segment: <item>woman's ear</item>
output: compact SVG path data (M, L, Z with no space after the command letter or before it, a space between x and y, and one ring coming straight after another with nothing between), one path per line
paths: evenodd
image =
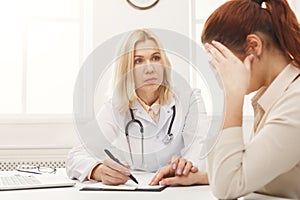
M249 34L246 39L246 53L248 54L252 54L258 57L262 54L262 41L260 37L258 35L254 34Z

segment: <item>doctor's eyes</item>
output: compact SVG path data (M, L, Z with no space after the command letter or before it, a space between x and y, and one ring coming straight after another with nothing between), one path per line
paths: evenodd
M135 58L134 61L134 63L135 65L146 64L146 59L138 57L139 58ZM150 62L159 62L161 60L161 56L157 55L155 55L150 58Z
M143 63L143 59L139 58L138 58L134 60L134 64L139 64Z
M157 56L153 56L152 59L152 61L156 61L157 62L161 60L161 57L156 55Z

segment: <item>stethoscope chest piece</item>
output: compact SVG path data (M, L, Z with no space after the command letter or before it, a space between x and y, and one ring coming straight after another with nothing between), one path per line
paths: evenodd
M168 144L172 141L174 136L173 136L172 132L171 134L165 135L162 141L164 144Z

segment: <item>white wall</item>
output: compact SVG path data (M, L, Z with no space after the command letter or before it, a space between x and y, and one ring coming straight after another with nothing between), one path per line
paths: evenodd
M149 10L139 10L135 9L128 4L126 0L113 0L105 1L105 5L102 0L95 0L93 12L94 12L94 43L95 47L99 45L104 41L113 36L117 34L129 31L138 28L160 28L167 29L181 33L189 37L189 0L160 0L154 7Z
M124 0L110 0L106 1L100 0L93 0L93 3L88 5L93 5L92 13L86 14L93 19L86 21L85 28L89 29L87 41L93 43L87 46L89 53L96 47L109 38L120 33L139 28L162 28L176 31L185 35L189 36L189 5L190 1L184 0L160 0L156 6L149 10L137 10L133 8ZM61 122L60 119L55 119L48 123L47 119L32 119L20 122L16 119L12 120L8 119L6 120L0 120L0 161L9 157L6 153L10 150L19 150L23 152L19 157L24 157L24 151L28 150L29 154L34 154L44 155L50 149L61 149L61 154L65 155L67 149L74 145L78 139L75 127L71 119ZM14 159L18 161L18 156L14 154ZM36 149L41 151L32 151L32 149ZM56 150L56 155L60 154ZM31 159L35 155L30 155Z

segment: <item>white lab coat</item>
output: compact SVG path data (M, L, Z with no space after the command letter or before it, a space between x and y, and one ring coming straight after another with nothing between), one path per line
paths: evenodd
M184 90L178 91L174 90L174 98L169 102L161 106L160 111L160 115L158 124L155 123L138 101L136 101L132 108L134 114L134 118L140 120L144 128L144 164L142 167L142 156L140 127L135 122L129 126L130 144L132 149L133 163L131 162L127 139L125 136L125 126L131 119L130 112L119 113L113 106L112 101L106 102L96 117L103 136L102 141L93 141L102 149L107 148L111 150L119 160L127 162L133 168L145 168L149 171L155 171L161 167L166 165L171 160L172 156L176 155L184 157L191 161L202 170L205 170L205 161L199 159L204 140L208 130L209 125L204 103L199 89L194 90ZM104 150L92 155L88 153L89 149L88 144L82 144L73 148L69 153L66 164L67 172L70 178L75 178L81 181L85 180L88 175L95 165L101 162L108 157L104 154ZM162 141L167 133L173 113L172 108L174 104L176 109L176 114L171 133L175 136L170 143L166 144ZM103 141L108 141L111 146L102 146L109 143Z

